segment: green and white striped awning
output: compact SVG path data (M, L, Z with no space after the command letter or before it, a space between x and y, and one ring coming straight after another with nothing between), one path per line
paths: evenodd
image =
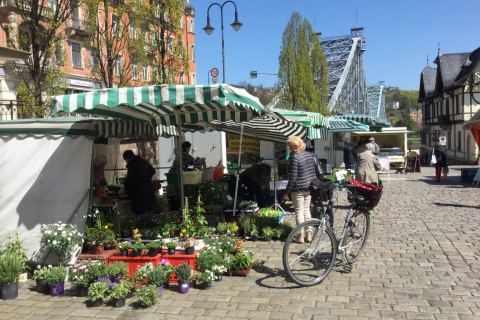
M327 118L328 126L328 130L331 132L347 132L364 131L368 132L370 128L369 127L368 125L357 122L352 120L348 120L344 118L340 117L329 117Z
M299 123L307 127L314 127L319 128L326 127L327 123L326 119L323 115L319 113L311 112L296 110L291 110L275 108L271 111L273 111L278 113L286 119L294 122Z
M157 138L157 128L143 122L128 120L100 119L94 118L59 117L57 118L35 119L28 119L0 121L0 136L66 136L89 136L95 138L101 137L106 138L153 138ZM167 130L163 134L168 137Z
M90 92L58 96L53 97L55 114L74 113L98 115L117 119L141 121L156 126L162 125L167 126L177 126L210 124L213 120L238 122L249 121L254 117L264 114L264 108L257 98L249 94L246 90L223 84L205 86L197 85L158 85L142 87L112 88ZM165 126L161 131L169 128Z
M243 122L243 134L247 136L266 141L282 143L285 143L289 136L298 136L304 139L307 135L307 128L302 125L285 119L277 113L268 113L261 117L255 118L248 122ZM213 129L237 134L240 134L241 130L241 124L230 121L223 122L217 121L212 122Z

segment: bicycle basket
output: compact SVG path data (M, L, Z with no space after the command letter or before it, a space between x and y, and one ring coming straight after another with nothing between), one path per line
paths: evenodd
M349 179L348 183L356 188L353 195L353 199L348 200L355 201L357 205L365 207L370 210L377 206L381 198L383 192L383 188L376 184L372 184L363 182L353 179Z
M333 183L329 181L325 181L317 178L314 178L311 182L309 187L311 196L311 202L315 205L319 205L323 202L326 202L332 199L333 195L334 185Z

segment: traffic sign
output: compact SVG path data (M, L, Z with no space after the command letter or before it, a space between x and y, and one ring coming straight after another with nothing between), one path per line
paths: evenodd
M210 76L211 74L212 78L214 78L218 77L219 73L219 72L218 68L212 68L210 71Z
M212 77L212 83L215 84L217 83L218 77Z
M439 144L443 146L447 145L446 144L446 137L444 136L440 136L439 139Z

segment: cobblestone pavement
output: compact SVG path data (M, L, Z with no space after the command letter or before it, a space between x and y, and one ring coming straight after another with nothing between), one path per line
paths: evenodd
M118 309L109 307L89 308L85 307L85 298L69 297L55 298L37 293L31 289L32 283L23 284L18 299L9 301L0 301L0 319L66 319L70 320L105 319L235 319L239 318L282 319L430 319L438 320L449 319L457 320L480 319L480 250L478 246L480 242L480 189L473 189L459 183L459 172L452 168L450 178L445 182L438 184L432 181L433 169L425 168L423 174L391 175L383 198L373 214L370 234L364 255L356 262L350 274L334 270L322 284L308 288L299 288L285 280L282 271L281 253L282 242L253 242L247 243L256 253L261 264L246 278L226 277L210 289L201 291L194 289L187 295L166 291L156 306L142 310L136 310L129 306Z

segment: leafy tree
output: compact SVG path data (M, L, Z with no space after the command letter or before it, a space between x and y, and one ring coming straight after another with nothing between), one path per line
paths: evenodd
M30 57L21 64L13 64L21 83L17 90L18 97L27 103L29 116L43 117L51 112L51 96L59 93L65 89L64 76L59 70L56 61L62 58L61 48L64 42L60 29L63 24L69 19L73 11L80 5L82 1L62 0L43 1L33 0L14 0L13 5L17 8L22 22L18 29L18 48L30 52Z
M143 22L143 31L148 35L143 38L149 39L145 43L145 51L148 64L152 66L153 72L152 82L164 84L167 83L174 83L182 81L180 74L188 74L189 68L189 57L188 52L185 48L182 39L182 30L180 22L184 14L184 2L181 0L157 0L150 4L147 3L144 7L142 20Z
M280 105L285 108L300 109L328 114L327 104L328 94L328 68L325 56L321 48L319 39L311 25L306 19L302 19L298 13L293 13L284 31L282 39L282 46L279 59L279 75Z
M102 87L110 88L116 86L121 87L126 86L139 70L133 70L132 65L141 65L144 60L143 39L137 29L140 24L141 14L143 7L142 1L134 1L91 0L86 1L85 14L86 18L85 23L88 35L84 41L85 45L91 47L89 68L92 74L92 78Z
M238 87L243 88L248 92L254 96L256 96L264 106L268 105L272 100L274 96L275 90L274 92L274 88L265 87L260 85L261 86L256 86L245 81L243 81L235 85Z

